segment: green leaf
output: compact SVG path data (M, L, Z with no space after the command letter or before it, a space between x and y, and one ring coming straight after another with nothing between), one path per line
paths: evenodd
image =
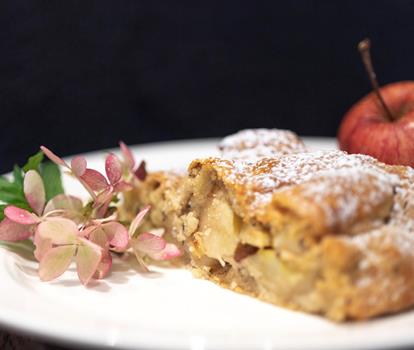
M5 177L1 176L0 177L0 191L5 190L11 190L17 188L15 184L7 180Z
M25 202L25 198L20 195L20 193L17 193L13 191L1 191L0 194L0 201L11 204L15 204L17 202Z
M0 177L0 201L8 204L12 204L24 208L28 207L23 191L23 181L22 170L16 165L13 172L13 180L9 181L4 177Z
M4 204L0 205L0 221L4 219L4 210L7 205L2 205Z
M14 242L12 242L0 241L0 245L1 247L5 247L7 249L11 252L16 254L27 260L34 261L36 261L34 254L35 247L33 242L29 239L20 241Z
M23 190L23 176L21 168L20 169L16 164L12 174L14 178L10 181L4 177L0 177L0 202L4 202L0 206L0 218L4 217L3 216L4 207L7 205L14 205L23 209L27 210L32 211L27 202L24 195Z
M61 173L59 167L55 164L51 162L46 162L41 165L40 171L44 184L46 192L46 199L47 201L59 194L65 193L62 184Z
M39 172L39 167L44 158L44 153L41 151L39 151L28 159L27 163L23 166L23 170L25 173L29 171L30 170L35 170Z
M19 166L15 165L13 171L13 183L19 187L23 192L23 177L22 170Z

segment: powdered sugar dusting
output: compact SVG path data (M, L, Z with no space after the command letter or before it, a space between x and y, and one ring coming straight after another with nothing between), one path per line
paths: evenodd
M360 218L370 216L371 211L375 208L380 207L387 199L391 199L393 191L393 185L398 180L395 176L381 173L371 168L342 168L334 170L323 170L315 177L300 187L301 193L300 197L317 203L325 214L323 217L326 226L343 231L350 223L355 221Z
M219 147L222 153L223 158L234 159L241 159L253 161L265 157L271 157L277 154L289 154L301 152L305 152L306 148L302 140L294 133L288 130L272 129L247 129L226 137L220 142Z
M270 158L262 158L257 160L245 159L223 159L215 158L210 160L222 171L226 182L242 188L250 211L254 212L264 208L269 204L276 193L288 190L296 185L302 185L301 196L310 198L313 202L318 203L324 212L327 225L344 225L351 220L355 219L357 212L361 215L368 215L370 211L392 195L393 188L398 186L401 181L399 175L387 171L387 166L367 155L352 155L336 150L326 151L306 152L283 155L277 154Z

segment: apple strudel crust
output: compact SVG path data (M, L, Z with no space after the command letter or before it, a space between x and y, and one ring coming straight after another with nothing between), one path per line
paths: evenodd
M209 158L193 161L186 176L166 172L150 174L145 182L132 195L137 205L152 204L155 209L147 225L166 228L173 237L182 243L188 255L194 274L211 280L223 286L281 306L323 315L333 320L364 319L405 309L414 304L414 242L413 238L414 208L414 169L407 167L387 166L368 156L347 154L340 151L321 151L284 154L273 153L272 157Z

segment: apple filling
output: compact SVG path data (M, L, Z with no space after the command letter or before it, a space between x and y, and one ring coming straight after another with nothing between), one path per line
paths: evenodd
M290 236L290 243L281 245L271 232L260 225L245 222L234 211L228 199L228 195L222 185L214 180L214 174L201 172L192 181L193 195L189 202L190 211L198 220L198 225L195 231L189 235L184 246L188 249L192 265L196 270L196 274L209 278L233 290L247 292L268 301L275 303L294 306L298 303L308 303L307 309L316 310L320 309L319 304L312 298L311 291L317 277L317 262L310 253L300 255L294 254L295 249L290 250L285 248L300 245L295 240L296 236L293 232ZM295 294L295 302L291 299Z
M227 200L224 192L219 190L210 194L208 198L199 212L199 225L196 232L188 239L187 244L192 260L192 264L200 273L231 289L245 291L271 302L285 305L306 307L309 311L320 311L321 304L311 292L318 276L318 260L309 252L300 256L287 250L282 250L274 245L276 241L271 239L271 234L262 229L242 221L240 217L235 214Z

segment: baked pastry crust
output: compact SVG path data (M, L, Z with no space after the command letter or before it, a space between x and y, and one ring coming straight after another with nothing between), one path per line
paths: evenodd
M364 319L409 308L414 304L414 171L411 167L388 166L368 156L347 154L340 151L307 152L304 148L300 151L277 153L275 145L269 156L263 157L261 152L254 154L249 147L250 157L230 157L227 149L220 158L210 158L192 161L187 177L166 172L151 174L135 194L135 201L140 205L151 203L155 211L147 225L166 228L171 235L181 243L188 254L193 272L198 276L209 279L225 287L282 306L323 315L333 320ZM155 190L151 184L156 177L160 184ZM165 194L163 198L155 196L156 191Z

